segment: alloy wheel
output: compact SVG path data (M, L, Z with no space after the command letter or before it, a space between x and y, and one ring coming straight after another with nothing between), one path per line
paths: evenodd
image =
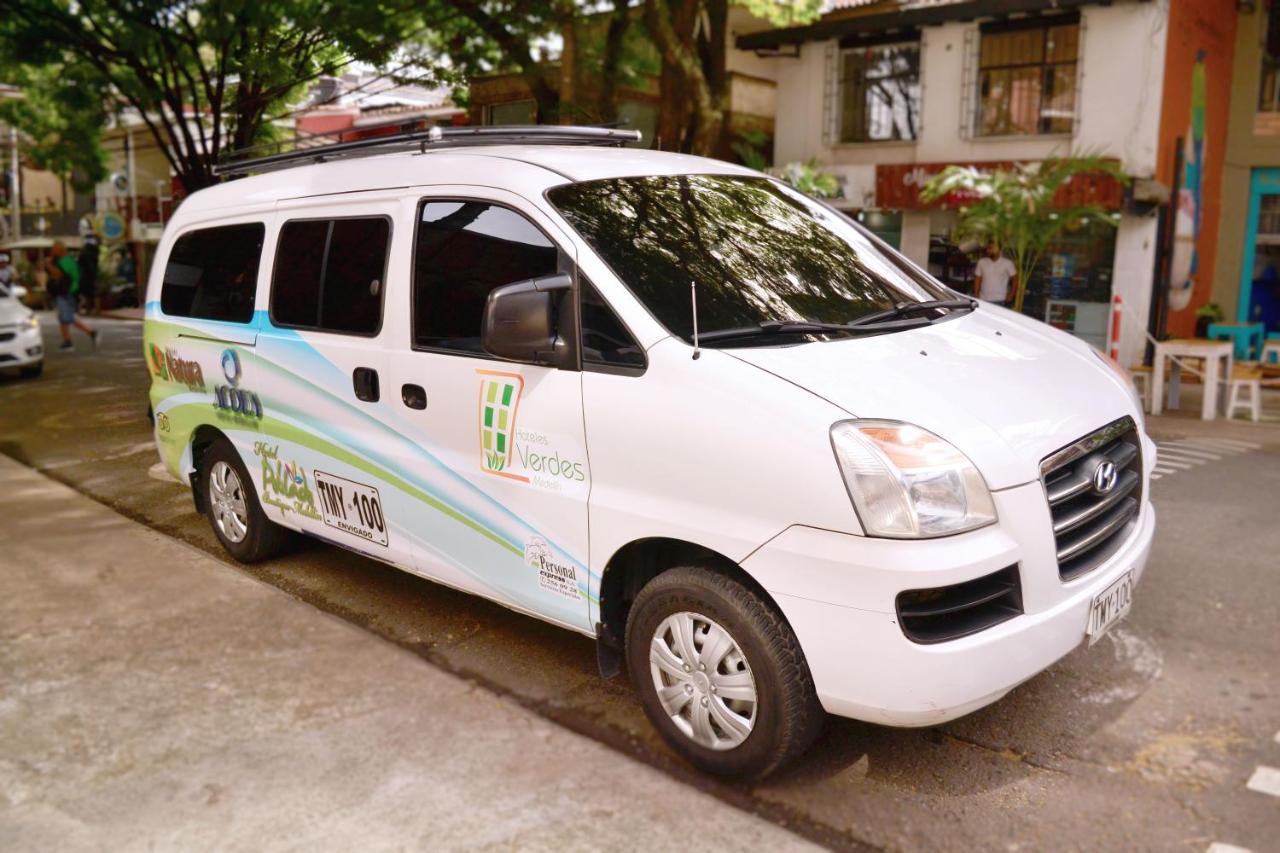
M223 461L217 461L209 472L209 498L214 520L219 531L232 543L239 543L244 540L248 532L248 514L245 499L244 489L238 475L232 466Z

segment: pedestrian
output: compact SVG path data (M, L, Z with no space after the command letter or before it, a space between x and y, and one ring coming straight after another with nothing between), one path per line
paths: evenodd
M84 242L77 259L80 272L80 297L85 313L94 314L98 309L98 299L96 287L99 265L100 242L97 234L89 230L84 237Z
M1007 306L1011 304L1019 283L1016 268L1011 260L1003 256L1000 247L993 241L987 246L987 254L977 262L975 273L975 282L978 294L981 299Z
M11 258L9 252L0 252L0 290L6 295L10 295L14 284L16 284L17 279L15 270L11 265Z
M127 292L132 300L131 304L139 304L139 297L137 292L136 267L131 248L122 248L117 251L119 256L116 268L116 274L128 287Z
M76 259L68 254L65 244L61 241L57 241L52 246L49 258L44 262L48 274L47 291L54 298L60 330L63 341L59 348L64 351L74 350L74 346L71 340L71 330L73 326L88 335L94 347L98 345L100 332L88 327L76 318L76 312L80 274Z

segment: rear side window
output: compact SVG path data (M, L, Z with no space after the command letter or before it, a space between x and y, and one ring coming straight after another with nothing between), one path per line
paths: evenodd
M383 292L391 225L384 216L325 220L298 220L286 222L281 231L272 283L271 318L274 325L351 334L375 335L381 324Z
M481 201L429 201L421 206L415 247L413 321L415 346L482 353L481 332L484 308L489 292L502 285L557 272L559 255L554 244L524 216L508 208Z
M165 315L241 323L248 323L253 317L259 263L265 235L265 226L261 223L247 223L194 230L184 234L174 243L165 267L161 295L161 308Z

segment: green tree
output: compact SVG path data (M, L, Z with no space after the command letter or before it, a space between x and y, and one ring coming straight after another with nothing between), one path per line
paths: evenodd
M1020 163L1008 169L984 170L969 166L950 166L929 180L919 192L920 200L931 203L950 198L959 199L957 230L961 237L995 243L1010 254L1017 270L1017 289L1013 310L1021 311L1028 281L1044 252L1065 230L1078 228L1093 223L1118 224L1119 216L1096 204L1055 206L1055 198L1072 180L1106 176L1126 184L1128 180L1114 159L1089 155L1047 159L1039 162Z
M21 77L38 73L30 69L54 66L106 100L137 111L188 193L215 182L211 167L226 150L247 147L268 135L269 118L318 76L335 73L352 61L385 62L417 16L407 13L420 5L409 0L373 0L355 3L340 0L19 0L6 0L0 20L0 55L26 67ZM46 115L67 105L56 100L33 100L35 112ZM41 128L34 115L17 117L19 127L35 136Z
M39 168L68 178L78 191L87 191L106 177L106 159L100 143L101 132L108 117L108 106L98 81L79 67L56 64L42 67L15 67L8 82L20 87L22 96L0 101L0 119L10 125L21 129L27 138L22 152Z

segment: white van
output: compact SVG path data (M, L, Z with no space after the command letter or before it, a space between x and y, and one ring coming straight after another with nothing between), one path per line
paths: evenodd
M246 563L276 554L297 530L597 639L604 675L625 662L649 717L674 749L708 772L758 778L805 750L826 712L894 726L936 725L993 702L1122 618L1147 559L1155 523L1147 488L1155 451L1127 376L1083 342L1026 317L955 294L846 217L763 174L714 160L615 146L633 137L615 130L539 128L438 131L245 162L234 170L264 172L194 193L168 224L149 283L145 336L158 448L167 468L187 483L227 551Z

